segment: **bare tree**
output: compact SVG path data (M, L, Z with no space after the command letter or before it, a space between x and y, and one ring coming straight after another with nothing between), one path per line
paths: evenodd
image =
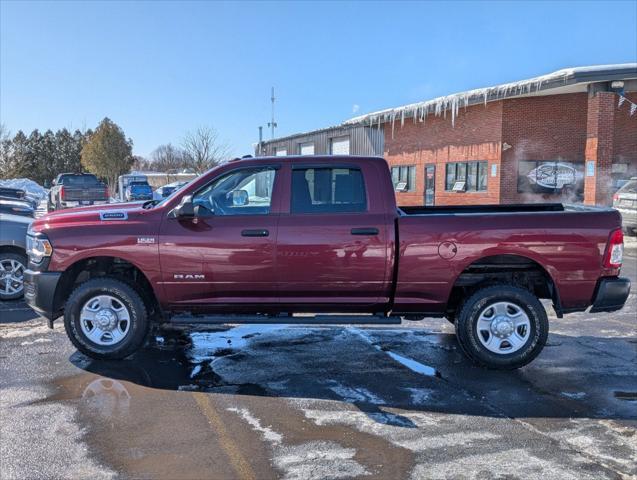
M164 145L161 145L154 150L151 154L152 169L153 168L158 171L164 172L177 171L188 167L188 160L189 156L179 147L175 147L169 143Z
M227 159L229 155L229 150L228 146L220 141L218 133L214 128L208 127L199 127L197 130L189 132L185 135L182 144L183 149L187 157L188 166L193 169L196 173L201 173L221 163Z

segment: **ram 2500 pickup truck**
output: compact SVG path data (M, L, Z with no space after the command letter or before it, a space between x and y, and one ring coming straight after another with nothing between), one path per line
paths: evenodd
M473 361L486 367L512 369L526 364L539 354L547 339L549 325L541 299L550 299L558 317L576 311L611 312L622 308L629 294L630 281L619 277L623 248L620 214L615 210L551 204L397 208L388 164L381 158L315 156L234 160L211 170L163 200L136 204L74 209L47 215L33 222L28 234L29 265L24 277L27 302L50 321L62 315L69 338L80 351L99 360L125 358L143 345L153 325L174 321L230 323L391 323L428 316L445 317L454 324L460 346Z

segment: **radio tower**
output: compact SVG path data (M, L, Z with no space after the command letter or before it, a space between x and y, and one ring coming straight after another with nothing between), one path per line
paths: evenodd
M271 138L274 139L275 132L275 128L279 125L275 122L274 112L275 98L274 87L272 87L271 92L271 122L268 123L268 125L271 129Z

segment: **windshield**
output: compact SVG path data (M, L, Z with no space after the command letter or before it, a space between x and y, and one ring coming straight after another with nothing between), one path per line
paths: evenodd
M61 185L73 187L82 187L93 186L100 183L95 176L91 175L79 175L77 176L65 176L61 177L60 182Z
M134 184L130 186L131 190L131 191L138 192L149 192L151 191L151 187L149 185L145 184Z

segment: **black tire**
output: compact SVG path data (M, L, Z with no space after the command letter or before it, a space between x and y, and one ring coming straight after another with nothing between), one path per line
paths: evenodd
M134 353L144 344L149 331L150 323L144 302L138 292L131 286L124 282L114 278L106 277L101 277L89 280L81 284L73 291L65 305L64 322L67 335L78 350L89 357L100 360L113 360L122 359ZM110 295L127 308L130 318L130 325L123 339L114 345L101 345L88 338L82 330L80 322L80 313L85 304L91 299L99 295Z
M27 268L28 260L27 255L15 252L2 252L0 255L0 262L6 262L10 261L19 262L22 266L21 271L23 272ZM4 280L0 281L0 301L6 301L18 299L22 297L24 292L23 286L18 292L12 293L5 293L5 287L8 280ZM17 283L16 286L17 289Z
M502 284L480 288L463 303L456 318L456 335L459 343L466 355L477 364L488 368L509 370L519 368L529 363L539 355L547 341L549 329L547 314L541 302L530 292L523 288ZM486 348L480 341L477 324L480 315L488 305L503 301L509 302L524 311L528 317L530 326L530 333L526 341L519 350L511 353L495 353Z

